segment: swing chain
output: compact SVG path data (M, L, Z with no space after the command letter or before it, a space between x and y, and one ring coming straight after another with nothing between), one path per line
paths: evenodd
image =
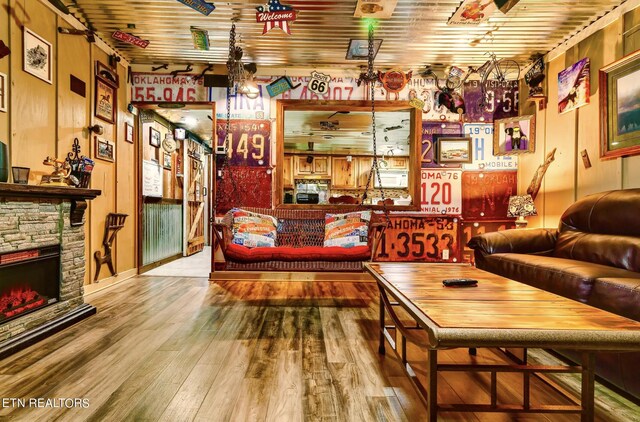
M380 187L380 194L383 210L383 211L388 224L390 222L389 213L385 199L385 194L382 186L380 173L379 170L379 163L377 151L376 124L375 105L375 81L377 78L374 72L374 24L370 22L368 30L368 67L366 76L370 89L371 105L372 127L373 160L371 168L362 198L361 206L367 197L369 188L375 173Z

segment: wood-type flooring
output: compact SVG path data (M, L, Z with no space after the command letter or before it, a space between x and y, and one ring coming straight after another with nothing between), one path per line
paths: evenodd
M425 421L426 411L392 352L385 356L378 355L378 292L374 282L350 281L348 276L334 281L278 281L211 281L201 278L140 276L89 296L87 301L98 307L98 314L0 362L0 421L390 421ZM452 373L439 378L439 400L466 402L488 401L489 376ZM636 407L599 388L597 394L597 419L603 421L633 420L639 413ZM552 421L580 420L575 416L520 415L441 413L440 421ZM508 374L499 383L505 390L499 400L519 400L518 375ZM465 350L444 351L443 358L462 363L472 359ZM557 402L547 389L537 388L532 400ZM480 349L478 358L493 362L499 358L489 350ZM421 352L410 348L410 359L420 360Z

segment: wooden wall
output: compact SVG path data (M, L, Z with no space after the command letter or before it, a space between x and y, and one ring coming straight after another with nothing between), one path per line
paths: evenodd
M120 79L117 108L116 123L111 124L94 117L94 76L96 59L107 65L110 52L107 46L89 43L85 37L58 34L58 26L72 28L72 24L51 8L48 2L37 0L0 0L0 38L11 47L11 55L0 60L0 72L6 73L10 81L10 108L8 113L0 113L0 140L8 141L12 166L22 166L31 168L29 184L38 184L42 175L50 173L52 168L42 164L46 156L65 158L75 138L80 141L81 153L97 161L91 179L91 188L102 190L102 195L90 202L85 224L86 244L86 267L85 284L91 284L95 272L94 251L101 250L106 216L110 211L130 214L125 227L119 232L114 254L117 271L125 276L136 274L136 229L137 222L135 208L137 189L135 169L135 145L124 141L124 121L133 124L134 118L127 111L129 96L126 65L119 65L117 69ZM28 28L52 44L53 77L51 85L23 71L23 26ZM87 127L97 123L104 127L103 137L116 144L116 158L114 163L94 158L94 138L89 136ZM86 83L86 93L84 97L70 91L70 79L71 74ZM104 265L99 278L104 279L111 276Z
M555 162L549 167L536 202L540 216L528 218L531 227L557 227L563 211L576 200L589 194L608 190L640 187L640 156L607 160L600 160L599 119L599 87L598 72L600 68L640 48L640 32L637 27L640 23L640 8L635 8L611 24L596 32L547 64L547 89L548 103L545 110L536 112L534 103L529 103L521 114L537 114L537 145L535 154L521 156L518 174L519 192L525 192L535 172L549 151L556 147ZM591 64L590 83L591 89L590 104L561 115L558 112L558 89L557 76L559 72L588 56ZM586 149L593 167L585 168L580 152Z

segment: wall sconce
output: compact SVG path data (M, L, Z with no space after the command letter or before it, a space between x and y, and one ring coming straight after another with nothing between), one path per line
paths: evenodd
M95 42L95 34L93 31L89 30L72 29L68 28L58 27L58 32L62 34L71 35L85 35L87 38L88 42L93 43Z
M94 124L93 126L88 127L89 134L94 133L95 133L98 135L102 135L104 132L104 128L103 126L98 124Z

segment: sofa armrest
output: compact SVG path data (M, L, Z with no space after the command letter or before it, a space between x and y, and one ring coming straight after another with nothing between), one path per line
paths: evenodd
M550 253L554 249L557 237L557 229L513 229L487 233L475 236L468 242L467 246L474 250L476 254L479 252L484 255L489 255L497 253L509 253L536 254L545 255Z

